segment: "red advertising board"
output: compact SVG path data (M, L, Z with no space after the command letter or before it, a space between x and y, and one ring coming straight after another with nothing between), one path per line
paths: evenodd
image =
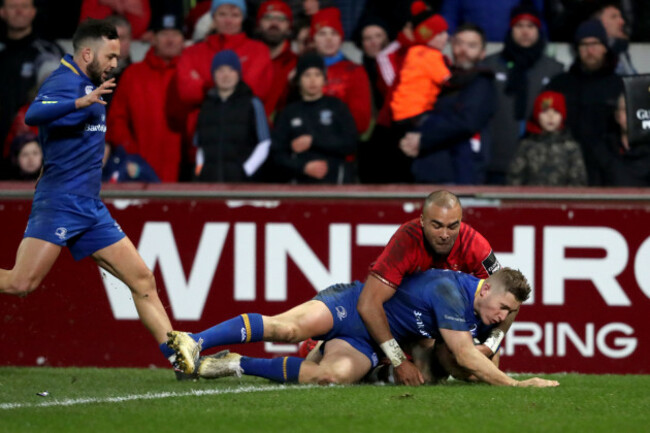
M109 209L154 272L161 297L175 328L195 332L246 311L273 315L307 300L330 284L365 278L368 268L396 228L406 220L420 216L419 199L364 199L304 198L300 199L144 198L106 199ZM584 202L484 199L464 197L464 220L476 228L489 240L502 265L520 268L534 284L533 299L523 306L503 346L503 368L523 372L650 373L650 333L642 317L650 310L650 207L646 201ZM0 296L0 341L2 345L1 365L103 366L166 366L152 339L139 322L126 287L102 273L90 258L76 263L65 250L40 288L25 298ZM0 219L4 231L0 257L0 268L11 268L30 209L30 199L0 199ZM252 356L269 356L296 351L296 345L258 344L234 348Z

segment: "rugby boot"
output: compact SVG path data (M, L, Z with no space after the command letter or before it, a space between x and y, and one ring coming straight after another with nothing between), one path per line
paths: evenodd
M201 350L202 338L197 342L187 333L179 331L172 331L167 333L168 338L167 345L176 352L176 359L174 364L175 370L191 375L194 374Z
M241 377L243 370L240 365L241 355L234 353L229 353L222 357L211 356L201 357L199 363L197 371L199 377L207 379L211 379L223 377L234 376Z

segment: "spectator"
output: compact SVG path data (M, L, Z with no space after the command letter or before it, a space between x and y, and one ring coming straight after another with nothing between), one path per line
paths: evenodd
M134 154L128 154L121 145L113 147L106 143L104 155L102 162L103 166L102 171L102 181L112 183L135 182L156 183L160 182L159 178L151 167L140 155Z
M604 27L607 34L609 47L618 57L618 61L616 69L616 73L620 75L633 75L638 73L633 65L628 49L629 47L629 37L626 31L624 18L618 2L610 0L602 5L596 13L595 17L600 20Z
M11 161L12 165L11 174L9 178L13 180L35 180L39 177L43 163L43 154L37 136L30 132L18 135L13 141L11 147Z
M529 137L522 140L512 161L508 175L508 185L558 186L587 186L587 175L579 144L575 142L568 132L564 131L564 120L566 116L566 108L564 96L558 92L544 91L535 99L533 115L528 125Z
M197 131L197 143L198 147L195 171L196 180L206 182L244 182L260 179L262 166L267 158L271 144L269 131L262 102L252 94L251 90L241 79L242 69L240 61L235 52L231 50L222 50L214 56L211 68L214 79L214 87L208 91L207 96L200 109Z
M269 50L264 43L250 39L242 31L242 24L246 14L246 4L244 0L213 0L211 6L211 12L216 33L208 36L204 40L185 49L179 60L175 80L176 97L184 104L189 113L186 125L188 136L193 136L196 130L196 124L199 108L203 102L207 91L215 86L211 72L211 61L216 53L226 49L233 50L239 58L242 65L242 73L241 78L252 90L257 97L265 102L272 84L273 72Z
M349 183L353 177L353 173L345 158L355 152L357 143L354 119L346 105L338 98L324 95L326 72L324 61L319 55L307 54L298 60L296 74L301 100L288 105L279 117L273 135L273 154L277 165L293 182L304 183Z
M147 0L83 0L80 16L80 23L89 18L100 19L104 19L112 15L121 15L129 22L129 38L138 39L146 32L150 22L151 14L150 2ZM119 40L122 41L122 35Z
M631 147L628 140L628 130L625 94L621 94L618 99L617 103L617 107L614 114L617 127L616 131L608 137L608 144L613 148L617 155L613 158L612 171L612 179L608 184L612 186L643 187L650 187L650 143L644 143Z
M159 16L152 24L154 35L152 45L142 62L135 63L126 69L115 92L111 108L108 114L106 140L114 145L122 146L127 153L140 155L150 164L157 175L164 182L178 182L180 170L182 131L172 126L168 120L168 112L174 108L169 106L173 102L168 99L172 79L184 45L181 16L171 14Z
M292 49L297 56L299 57L313 49L313 42L310 35L311 31L311 19L308 17L304 17L298 16L294 21L293 26L292 45Z
M106 21L114 25L117 31L120 44L120 53L118 60L117 67L112 70L111 74L115 79L116 86L120 81L121 77L127 67L131 65L132 61L130 51L132 39L131 23L122 15L111 15L105 19ZM102 96L107 103L107 112L110 112L109 109L111 105L114 93L112 93Z
M526 120L531 117L535 98L549 82L551 78L563 72L563 65L544 54L546 42L541 29L541 22L538 11L532 6L524 5L513 8L510 21L510 29L505 39L503 50L486 58L484 64L495 72L498 100L498 109L490 123L489 131L492 145L491 154L488 170L487 184L505 184L510 163L517 150L518 143L525 131Z
M32 24L36 14L36 10L32 0L3 0L0 10L0 17L6 23L7 31L5 42L0 44L0 143L4 143L12 122L20 107L28 103L30 94L37 83L37 76L40 69L45 68L52 70L51 64L58 64L63 54L62 50L55 44L36 37ZM9 161L3 160L1 165L6 165ZM8 172L0 167L0 172Z
M615 74L616 56L608 47L607 35L601 22L597 20L588 20L579 26L575 35L575 43L578 55L570 70L553 78L546 89L559 92L565 96L567 107L567 124L572 135L580 144L587 171L589 185L596 186L605 185L608 177L608 168L612 154L605 142L605 137L616 131L611 118L618 96L622 93L623 87L621 79Z
M281 110L286 104L289 88L289 75L295 68L297 61L297 57L291 50L291 41L290 43L292 20L293 16L290 7L282 0L266 0L259 8L257 14L257 36L269 47L273 70L273 83L265 102L265 110L270 117L275 113Z
M383 105L385 89L381 87L380 82L379 71L377 63L377 55L388 46L390 42L387 24L381 18L369 16L367 16L361 22L356 40L356 44L362 51L363 65L370 82L372 93L373 107L375 112L379 111Z
M489 136L486 132L490 118L496 110L496 92L493 73L489 69L476 66L485 56L485 35L480 27L468 24L459 27L452 39L452 51L454 63L451 69L452 76L433 109L425 119L418 132L408 134L400 141L400 147L407 156L414 158L411 169L416 182L446 184L480 184L484 182L486 161L489 154Z
M344 35L341 24L339 11L335 8L326 8L318 11L312 18L311 31L316 51L324 60L327 70L327 83L324 91L326 95L334 96L342 100L348 107L354 118L357 132L361 135L368 130L372 116L370 84L364 68L346 59L340 49Z
M509 21L510 11L516 6L520 5L521 0L493 0L489 1L481 0L444 0L441 9L441 13L449 24L449 31L453 33L458 26L464 23L472 23L477 25L484 30L488 41L493 42L502 42L509 29ZM544 4L544 0L531 0L538 11L543 11Z
M434 14L422 1L415 1L412 6L413 20L414 45L409 48L400 71L398 83L390 101L394 121L404 123L417 124L424 113L432 109L443 85L450 76L442 50L448 42L447 24L442 16Z

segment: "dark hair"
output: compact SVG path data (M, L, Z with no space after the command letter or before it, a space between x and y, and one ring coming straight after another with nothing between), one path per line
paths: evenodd
M462 32L467 31L471 31L476 33L480 36L483 48L485 48L487 41L486 34L484 30L479 26L475 24L471 23L466 23L459 26L453 34L456 35Z
M104 20L87 19L81 23L75 32L72 39L74 51L76 54L84 45L90 41L96 41L105 38L112 40L118 39L117 31L114 25Z
M531 288L525 276L518 270L517 270L506 267L497 271L490 277L501 282L506 292L512 293L518 302L522 303L530 297Z

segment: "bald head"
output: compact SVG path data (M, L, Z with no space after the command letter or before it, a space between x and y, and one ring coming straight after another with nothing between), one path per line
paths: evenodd
M445 190L438 190L440 191L435 191L428 195L424 203L424 209L433 204L437 207L448 209L451 209L457 206L460 207L460 202L457 196L450 192Z

